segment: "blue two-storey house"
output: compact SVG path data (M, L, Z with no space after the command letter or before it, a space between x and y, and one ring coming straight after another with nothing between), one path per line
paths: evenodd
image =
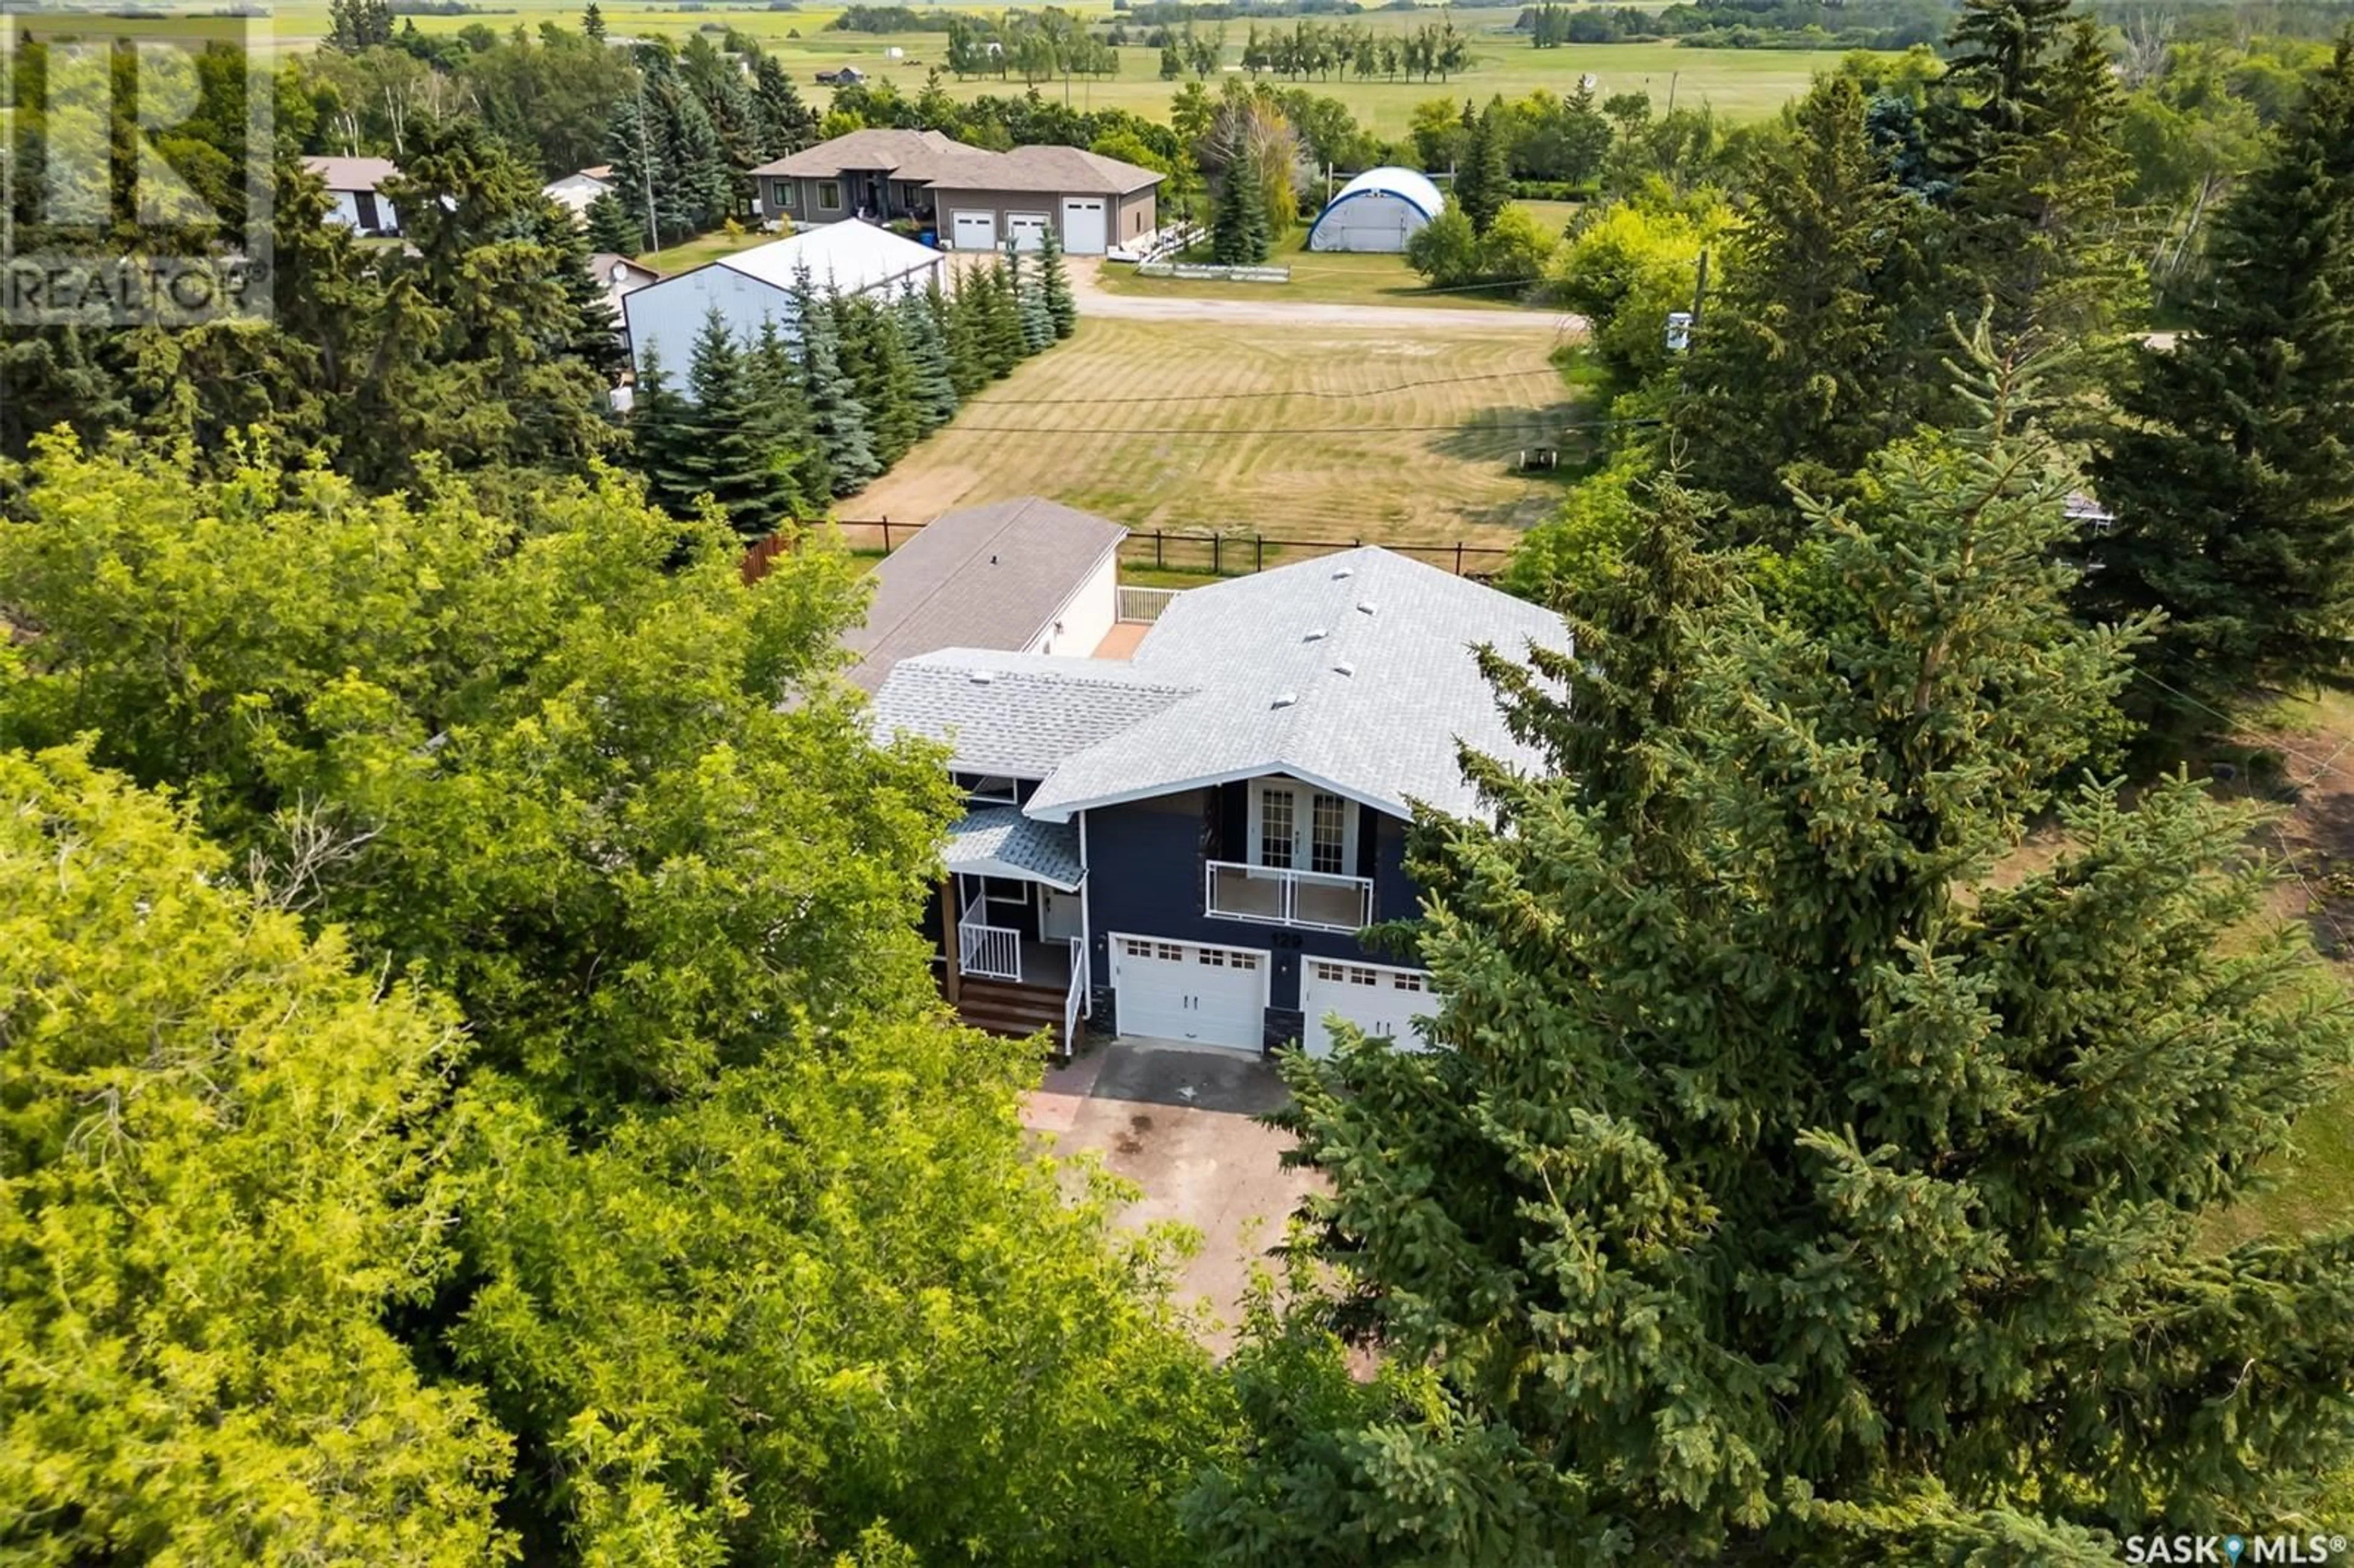
M944 646L896 662L874 693L877 733L911 733L947 744L970 802L943 857L948 876L933 916L947 995L970 1022L1010 1031L1057 1026L1066 1052L1083 1013L1097 1031L1256 1052L1291 1043L1323 1052L1333 1014L1376 1033L1405 1034L1428 1005L1426 975L1363 945L1363 927L1415 912L1418 896L1401 858L1412 801L1468 817L1479 808L1457 760L1461 742L1509 760L1534 760L1507 732L1472 649L1566 648L1566 629L1546 610L1402 556L1368 547L1181 592L1119 589L1158 612L1131 650L1107 637L1093 656Z

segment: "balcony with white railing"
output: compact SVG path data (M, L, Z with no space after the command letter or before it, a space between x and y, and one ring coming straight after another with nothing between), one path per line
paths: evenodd
M1373 882L1364 878L1213 860L1204 862L1207 913L1213 916L1269 924L1353 932L1372 923Z

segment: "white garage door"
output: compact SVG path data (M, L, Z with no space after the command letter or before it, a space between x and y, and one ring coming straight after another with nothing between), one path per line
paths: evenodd
M1008 213L1009 237L1022 251L1036 250L1041 245L1048 226L1048 216L1044 213Z
M1099 198L1065 198L1063 205L1063 238L1065 249L1071 254L1099 255L1107 250L1106 202Z
M1313 959L1306 960L1302 984L1302 1009L1306 1016L1303 1044L1311 1056L1324 1056L1333 1049L1327 1016L1336 1013L1370 1035L1391 1037L1411 1046L1420 1043L1413 1025L1414 1017L1436 1011L1426 971Z
M1168 942L1146 938L1115 936L1112 941L1118 1024L1123 1033L1255 1050L1261 1049L1268 956L1264 951Z
M992 250L995 247L995 216L993 212L958 212L952 214L951 238L954 248L959 250Z

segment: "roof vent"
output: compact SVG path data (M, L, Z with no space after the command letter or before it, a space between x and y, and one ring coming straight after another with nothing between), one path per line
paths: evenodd
M1375 602L1370 599L1359 601L1355 608L1360 613L1371 616L1376 612L1377 606Z
M1332 667L1334 672L1343 676L1352 676L1354 673L1354 666L1352 662L1344 661L1335 663Z
M1271 708L1279 709L1293 705L1298 700L1296 693L1287 691L1277 694L1270 705Z
M1352 567L1344 566L1335 569L1331 575L1333 580L1346 579L1352 575Z
M972 670L968 676L971 683L985 684L993 683L995 676L994 672L986 670Z
M1328 629L1318 627L1311 630L1306 633L1303 641L1311 642L1325 639L1329 634Z

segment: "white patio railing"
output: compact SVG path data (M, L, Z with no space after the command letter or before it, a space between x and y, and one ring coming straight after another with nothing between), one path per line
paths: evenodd
M960 914L958 924L960 971L975 978L1021 981L1021 935L1016 929L990 926L977 916L980 906L977 900Z
M1063 1050L1066 1054L1076 1052L1077 1044L1077 1024L1085 1006L1087 994L1087 949L1082 938L1069 938L1070 974L1065 1003Z
M1370 879L1211 860L1205 862L1205 909L1210 916L1273 924L1355 932L1371 923L1373 885Z
M1160 588L1121 586L1117 588L1117 620L1122 623L1154 623L1181 590L1172 588Z

